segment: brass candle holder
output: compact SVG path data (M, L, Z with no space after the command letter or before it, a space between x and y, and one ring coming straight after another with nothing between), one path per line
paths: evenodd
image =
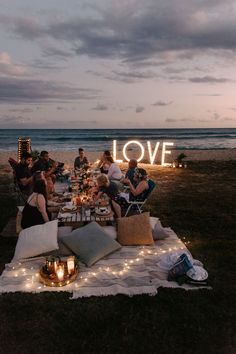
M61 287L69 284L75 280L77 276L78 272L78 265L76 261L74 256L71 256L66 259L68 260L63 261L58 257L47 257L45 264L41 268L39 274L39 278L40 282L47 286L54 287Z

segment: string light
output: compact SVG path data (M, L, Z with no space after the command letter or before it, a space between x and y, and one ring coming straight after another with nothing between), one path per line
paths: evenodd
M80 282L74 282L74 288L80 288L83 284L89 282L90 278L95 277L101 273L105 272L113 276L117 277L122 276L130 270L134 266L139 262L147 256L156 256L159 254L164 254L168 252L172 252L174 250L182 250L186 248L180 245L182 247L170 247L166 249L160 248L158 250L155 248L151 249L147 249L143 246L138 252L136 257L133 259L125 259L123 264L119 265L119 270L115 270L111 267L103 266L105 267L99 266L97 271L87 272L83 275L79 275ZM27 277L26 288L31 289L34 284L38 282L39 273L35 272L31 277L32 278ZM25 276L27 272L27 268L19 269L20 273ZM15 272L14 274L15 278L19 276L19 272ZM38 290L42 289L42 286L35 286ZM68 280L67 285L71 287L73 286ZM188 244L191 242L186 240L184 243ZM31 267L30 270L34 270L34 267ZM60 288L63 283L59 283ZM54 286L54 282L52 282L51 285ZM15 270L15 266L11 268ZM43 284L43 288L47 287ZM177 241L180 243L182 242L179 240Z

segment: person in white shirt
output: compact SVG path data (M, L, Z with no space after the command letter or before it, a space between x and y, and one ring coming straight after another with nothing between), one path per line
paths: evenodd
M107 156L105 159L106 164L109 166L108 172L107 177L108 175L109 180L120 181L123 176L121 171L119 167L114 161L112 157L113 156Z

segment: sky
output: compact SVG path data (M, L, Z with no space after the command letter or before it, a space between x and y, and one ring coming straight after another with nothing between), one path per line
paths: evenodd
M92 0L42 0L38 1L26 0L0 0L0 128L176 128L217 128L236 127L236 92L235 88L236 76L236 0L183 0L179 1L169 0Z

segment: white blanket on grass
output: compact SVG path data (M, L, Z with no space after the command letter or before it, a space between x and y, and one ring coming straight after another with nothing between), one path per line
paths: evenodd
M177 288L181 286L174 282L167 281L167 275L168 271L166 265L170 261L176 260L181 253L187 253L192 261L191 255L184 244L171 229L167 228L170 236L166 239L162 241L158 241L152 246L132 246L124 247L99 261L89 268L79 262L79 274L74 282L63 287L49 287L42 285L39 281L39 270L45 261L44 257L24 261L20 263L13 263L7 264L0 278L0 293L13 292L30 292L37 293L47 291L64 291L72 293L72 299L93 296L102 296L124 294L129 296L141 294L155 295L159 287ZM196 287L184 284L181 288L188 289L196 289Z

